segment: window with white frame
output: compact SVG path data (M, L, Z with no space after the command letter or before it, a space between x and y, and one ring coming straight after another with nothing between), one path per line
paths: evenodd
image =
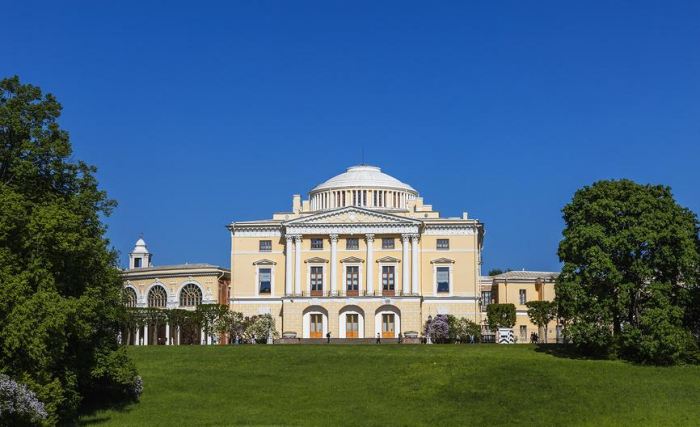
M258 282L259 294L271 294L272 272L272 268L260 268L258 272Z
M359 239L357 238L349 238L347 239L346 240L346 250L358 250L359 248Z
M525 325L520 325L519 329L520 333L520 339L523 340L527 338L527 326Z
M445 266L446 267L436 267L437 293L450 293L450 268Z
M519 289L519 302L521 305L525 305L527 301L526 296L526 291L525 289L521 289L520 291Z
M323 266L310 266L310 278L311 296L323 296Z
M346 291L348 295L358 295L359 287L359 266L346 266Z
M311 249L314 250L322 250L323 248L323 239L319 238L312 238L311 241Z
M385 295L395 295L395 266L382 266L382 293Z
M395 249L395 239L393 238L382 238L382 249Z
M437 239L437 243L436 248L438 250L449 250L449 239Z
M270 240L260 240L259 243L259 251L262 252L270 252L272 248L272 241Z
M485 307L491 304L492 298L492 291L482 291L482 306Z

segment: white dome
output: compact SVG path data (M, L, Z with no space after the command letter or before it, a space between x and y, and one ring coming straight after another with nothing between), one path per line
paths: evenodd
M132 253L149 253L147 249L145 241L141 238L139 238L136 243L135 246L134 251L133 249Z
M359 165L347 168L346 172L336 176L313 188L309 193L312 194L323 190L347 188L377 188L408 191L417 195L417 191L410 186L389 175L382 173L379 167L364 165Z

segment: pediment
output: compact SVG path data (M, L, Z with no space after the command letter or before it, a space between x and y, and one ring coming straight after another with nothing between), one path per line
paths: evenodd
M263 259L253 262L253 265L276 265L276 262L268 259Z
M340 260L341 263L364 263L364 260L353 256L352 256Z
M431 263L436 264L448 264L455 263L455 261L453 260L442 257L431 261Z
M339 209L295 219L284 224L287 225L316 225L320 224L337 225L343 224L347 225L360 224L384 224L407 225L416 225L421 223L420 221L395 215L383 213L367 209L355 207L347 207Z
M326 259L325 259L318 257L315 257L305 260L305 263L312 263L316 264L321 263L326 263L330 262Z
M381 258L376 261L378 263L399 263L402 261L398 259L390 256L386 256L386 257Z

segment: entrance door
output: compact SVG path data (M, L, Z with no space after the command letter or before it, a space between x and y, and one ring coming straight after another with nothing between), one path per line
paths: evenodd
M395 314L382 314L382 338L395 338Z
M323 338L323 323L321 314L310 314L310 338Z
M346 338L359 338L358 329L358 314L346 314Z

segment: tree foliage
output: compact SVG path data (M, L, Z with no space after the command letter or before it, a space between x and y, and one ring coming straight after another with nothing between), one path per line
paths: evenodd
M117 258L104 235L106 228L101 218L109 215L115 205L98 186L95 176L95 168L73 159L68 133L57 124L62 107L51 94L43 95L39 87L21 84L18 77L0 80L0 370L27 385L46 405L47 425L55 424L60 418L71 418L85 397L100 401L127 396L137 378L135 368L117 342L118 328L124 314L121 281L116 264Z
M512 328L516 322L516 309L514 304L489 304L487 307L487 320L490 329L494 330L500 328Z
M476 323L463 317L461 318L451 315L439 315L426 321L424 327L424 335L429 336L434 343L446 343L450 342L463 343L469 343L472 337L476 343L481 341L481 327Z
M507 272L514 271L511 269L502 269L497 268L489 270L488 275L489 276L495 276L506 273Z
M550 322L555 319L557 312L557 307L555 302L551 301L529 301L525 303L528 308L528 316L532 322L532 323L543 329L544 333L544 342L547 343L547 327Z
M688 209L677 205L669 187L637 184L629 180L597 182L576 192L571 202L562 209L566 225L558 252L564 268L556 283L556 298L560 315L566 322L566 333L582 351L620 357L643 363L672 364L692 359L697 350L697 310L693 302L698 292L698 270L700 263L697 216Z

